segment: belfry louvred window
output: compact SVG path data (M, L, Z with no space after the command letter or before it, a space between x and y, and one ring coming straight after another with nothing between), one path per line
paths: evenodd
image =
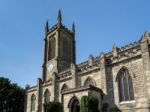
M119 98L120 102L127 101L135 100L134 99L134 94L133 85L132 78L128 70L128 69L123 68L123 70L122 68L118 74L117 80L118 82L119 96Z
M50 60L54 58L55 56L55 48L56 44L55 46L56 42L56 41L54 37L51 37L49 40L49 45L48 56L48 60Z

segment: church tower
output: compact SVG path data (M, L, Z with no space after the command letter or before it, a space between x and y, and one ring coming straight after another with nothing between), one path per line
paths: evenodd
M67 28L62 24L62 19L61 12L59 9L57 20L57 24L53 26L53 27L49 29L48 21L46 22L45 31L45 35L44 44L45 42L44 49L44 58L43 69L43 73L42 77L43 81L47 81L51 80L52 74L54 73L58 73L62 71L71 67L71 64L76 64L75 47L75 27L74 23L72 26L72 30L70 30Z

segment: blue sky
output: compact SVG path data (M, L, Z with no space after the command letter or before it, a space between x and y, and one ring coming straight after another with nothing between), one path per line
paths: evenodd
M119 47L123 46L131 42L139 40L145 31L150 31L150 11L149 7L150 1L148 0L0 0L0 76L7 77L13 82L17 83L21 86L24 87L26 84L35 85L38 77L41 77L42 70L41 67L43 60L43 47L44 29L46 20L48 20L50 26L53 26L56 22L58 10L61 9L63 22L67 27L71 28L72 23L75 22L76 27L77 57L77 63L87 60L89 55L92 54L97 57L101 52L107 52L111 50L114 43Z

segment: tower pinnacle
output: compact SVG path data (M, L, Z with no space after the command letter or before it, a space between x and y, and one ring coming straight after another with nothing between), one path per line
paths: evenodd
M62 10L59 10L57 19L58 23L59 24L60 24L62 20L61 11Z
M72 27L72 32L75 33L75 24L73 22Z
M45 32L48 32L49 28L48 20L46 21Z

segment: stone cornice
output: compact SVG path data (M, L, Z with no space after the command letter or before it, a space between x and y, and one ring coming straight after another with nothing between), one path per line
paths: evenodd
M32 92L37 90L37 86L32 86L34 87L30 87L29 89L27 89L26 93L27 91L27 93Z
M49 85L52 85L52 81L46 81L48 82L44 82L42 85L42 87L45 87Z
M98 92L103 93L101 89L93 86L86 86L88 87L84 86L83 87L77 88L72 88L62 92L63 95L66 94L74 93L88 90L93 90Z

